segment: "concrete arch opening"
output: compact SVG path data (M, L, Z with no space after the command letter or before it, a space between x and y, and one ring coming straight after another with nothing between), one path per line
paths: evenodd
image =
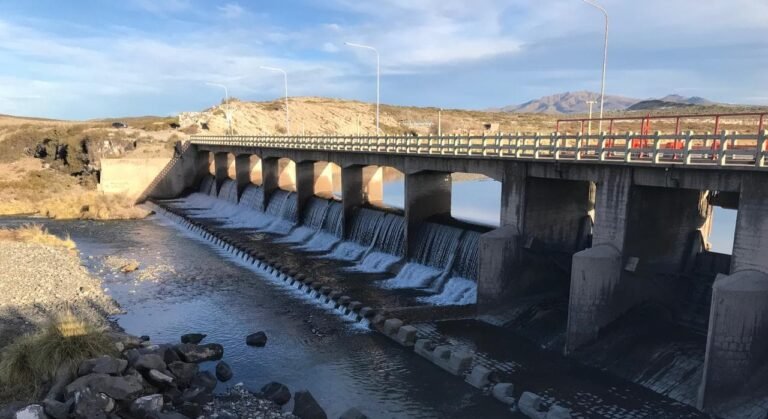
M215 176L216 172L215 161L214 153L206 151L205 153L208 155L208 173Z
M292 160L288 158L281 158L277 160L278 179L277 187L282 190L290 192L296 192L296 163Z
M230 179L236 179L237 174L236 165L236 159L234 154L232 153L227 153L227 177Z
M471 223L495 227L500 226L501 204L501 182L480 174L456 172L451 174L451 216L455 219Z

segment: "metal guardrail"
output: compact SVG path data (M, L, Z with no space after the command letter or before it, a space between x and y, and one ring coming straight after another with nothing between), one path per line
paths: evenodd
M429 156L448 156L499 159L512 159L625 163L626 164L670 165L715 167L766 168L766 141L768 137L768 129L756 134L742 135L738 133L698 134L691 132L680 134L660 134L641 135L630 132L625 134L577 135L554 133L550 135L528 134L501 134L490 136L247 136L192 136L192 144L208 145L351 152Z

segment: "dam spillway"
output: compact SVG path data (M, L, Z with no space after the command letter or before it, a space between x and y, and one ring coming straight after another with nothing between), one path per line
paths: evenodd
M156 184L148 196L158 199L184 196L191 200L213 198L204 192L208 184L215 183L219 196L225 183L237 182L238 191L248 190L251 167L238 167L233 180L218 165L228 153L261 157L262 209L272 220L267 222L242 215L230 201L217 202L203 216L230 218L229 227L280 235L293 249L317 258L347 262L349 272L370 275L376 287L413 304L471 305L477 310L477 318L505 327L547 330L544 346L580 358L586 348L610 351L604 339L630 321L634 313L647 309L672 314L659 317L662 324L675 324L696 334L706 330L706 339L693 344L687 370L664 368L650 351L642 361L656 363L654 376L643 384L657 390L656 383L671 382L666 394L681 401L711 410L728 400L728 381L753 375L747 365L759 366L766 327L762 320L763 303L741 305L741 285L755 283L748 292L756 297L764 292L762 276L747 271L766 272L760 253L763 212L760 164L745 169L733 152L709 167L706 156L691 155L683 164L656 150L651 164L646 164L646 151L612 151L597 158L587 152L585 159L560 158L558 146L530 156L523 149L511 157L468 154L450 157L406 148L401 153L336 148L327 152L276 142L201 138L187 148L175 178ZM455 172L480 173L502 182L499 228L481 231L445 221L451 210L450 174ZM370 167L395 167L405 174L404 212L400 215L378 210L371 205L381 193ZM711 253L707 239L715 205L739 210L733 256ZM310 223L318 195L328 196L321 161L337 163L341 169L341 201L327 202L324 225L334 210L340 222L317 229L318 222ZM277 172L280 158L289 158L296 162L292 191L282 190L283 175ZM382 230L402 238L401 253L381 247L400 241L396 237L379 243ZM653 327L645 335L672 343L678 337ZM211 161L216 161L215 182L202 180ZM721 339L749 342L733 352ZM673 378L681 373L695 377L684 383ZM728 261L714 265L704 262L711 256ZM204 182L200 197L187 194ZM441 151L431 143L424 149ZM721 368L736 363L739 368ZM638 332L631 339L643 339Z

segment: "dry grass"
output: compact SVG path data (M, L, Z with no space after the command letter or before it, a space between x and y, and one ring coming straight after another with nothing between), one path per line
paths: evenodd
M57 219L135 219L145 217L149 213L135 206L133 201L124 195L106 195L80 185L77 178L50 169L28 172L19 178L7 181L0 180L0 215L38 214Z
M116 350L113 343L106 334L105 330L75 316L71 311L66 311L37 333L25 335L17 339L0 352L0 398L14 397L26 400L34 399L45 382L50 380L60 366L67 366L74 371L83 360L103 355L114 355Z
M68 250L76 250L76 243L68 236L65 238L61 238L48 232L48 230L39 224L26 224L16 228L4 228L0 229L0 240L40 244L55 247L64 248Z

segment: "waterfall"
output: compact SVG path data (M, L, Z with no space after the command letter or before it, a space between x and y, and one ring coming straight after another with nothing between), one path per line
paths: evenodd
M396 214L386 214L380 222L379 230L376 234L375 240L373 244L374 248L382 252L402 257L404 253L404 229L405 224L403 216Z
M469 230L464 232L461 238L453 266L452 275L472 280L477 280L479 265L479 242L481 234L478 232Z
M387 214L384 212L366 208L362 208L357 211L352 220L350 231L349 240L341 243L328 256L328 258L347 261L355 261L360 259L371 247L384 219Z
M198 192L203 193L201 194L212 195L211 191L215 186L215 179L213 175L207 175L202 179Z
M237 182L231 179L227 179L222 186L220 191L217 197L233 204L238 204L238 199Z
M439 305L450 304L472 304L476 302L477 292L477 279L479 264L478 246L481 233L467 230L462 234L455 257L452 264L451 271L439 276L430 289L435 295L420 298L421 301Z
M322 226L323 230L340 238L342 234L342 220L343 206L341 202L333 200L329 204L328 211Z
M263 203L263 189L259 186L251 184L247 186L243 192L239 202L239 205L244 207L250 209L261 211Z
M266 210L266 214L270 215L274 217L281 217L284 210L284 206L290 194L290 192L279 189L273 192L269 199Z
M328 214L331 201L317 197L311 197L308 202L306 213L304 217L303 224L304 225L315 230L320 230L323 226L327 214Z
M417 236L416 253L414 261L422 264L443 270L449 268L460 241L460 237L463 231L457 228L433 223L424 223L418 231Z

